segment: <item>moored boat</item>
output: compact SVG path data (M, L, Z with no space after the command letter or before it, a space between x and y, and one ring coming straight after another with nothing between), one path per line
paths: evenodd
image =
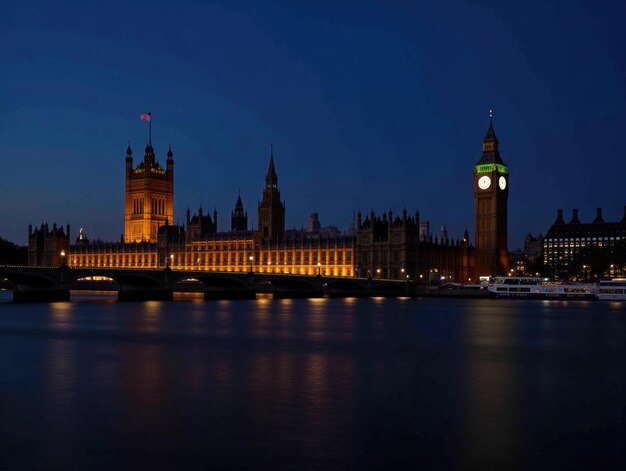
M626 300L626 278L618 278L610 280L601 280L598 285L596 292L597 299L602 300Z
M499 298L513 298L558 299L596 299L596 284L573 283L561 282L539 277L503 277L495 277L488 287L489 295Z

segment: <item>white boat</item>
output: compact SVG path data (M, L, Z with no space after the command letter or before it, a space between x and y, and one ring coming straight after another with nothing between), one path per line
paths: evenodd
M549 299L553 298L558 299L596 299L596 284L590 284L559 282L547 278L533 277L506 277L495 277L492 282L488 285L488 290L491 296L502 298L528 298Z
M626 278L618 278L610 280L601 280L598 285L596 292L597 299L602 300L626 300Z

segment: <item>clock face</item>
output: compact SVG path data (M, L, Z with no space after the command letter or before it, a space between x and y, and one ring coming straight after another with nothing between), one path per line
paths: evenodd
M485 190L489 188L491 184L491 180L490 177L485 175L479 178L478 183L479 188Z
M504 176L500 176L498 183L501 190L505 190L506 186L507 186L507 182L505 177Z

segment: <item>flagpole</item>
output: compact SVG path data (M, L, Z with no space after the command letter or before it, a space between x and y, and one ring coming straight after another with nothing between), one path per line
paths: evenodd
M150 116L149 123L149 144L151 147L151 112L149 112L148 115Z

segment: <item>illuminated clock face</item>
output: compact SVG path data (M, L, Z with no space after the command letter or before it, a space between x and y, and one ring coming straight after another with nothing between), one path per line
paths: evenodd
M505 190L506 186L507 186L507 182L505 177L504 176L500 176L498 183L501 190Z
M478 183L479 188L485 190L489 188L491 184L491 180L490 177L485 175L479 178Z

